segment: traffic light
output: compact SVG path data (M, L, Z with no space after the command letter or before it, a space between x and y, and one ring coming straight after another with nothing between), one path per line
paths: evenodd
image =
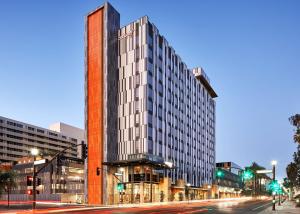
M216 172L216 177L219 178L223 178L224 176L224 172L220 169L219 168Z
M27 186L33 186L33 176L27 176Z
M82 142L81 145L81 157L84 161L86 159L88 154L88 150L87 145Z
M57 167L64 165L63 164L63 159L62 161L63 157L62 155L58 155L57 158Z
M248 169L243 172L243 176L244 180L249 180L253 178L253 172L250 170Z
M41 178L37 178L37 186L41 185Z
M28 194L26 195L33 195L33 190L32 189L28 189L26 193ZM40 194L40 191L38 190L36 190L36 194Z
M270 191L274 192L275 193L279 193L281 190L281 188L277 180L272 181L270 182L268 187Z
M125 184L123 183L118 183L117 185L117 189L118 191L122 191L122 190L126 189ZM124 187L125 187L125 188L124 189Z

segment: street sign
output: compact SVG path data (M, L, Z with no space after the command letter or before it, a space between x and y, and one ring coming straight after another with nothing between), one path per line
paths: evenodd
M256 173L259 174L265 174L272 173L272 170L257 170Z
M34 165L37 165L46 163L46 159L42 159L40 160L34 161Z

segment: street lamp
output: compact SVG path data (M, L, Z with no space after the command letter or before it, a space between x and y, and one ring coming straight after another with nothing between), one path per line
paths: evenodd
M192 184L188 183L186 184L187 190L187 194L188 204L189 202L189 189L191 185Z
M273 166L277 165L277 161L276 160L272 160L271 163L272 167Z
M275 182L275 166L277 165L277 161L275 160L274 160L270 162L272 163L271 164L273 168L272 167L273 177L273 182ZM276 201L275 198L275 194L273 194L272 208L273 212L275 209L275 205Z
M39 150L36 148L32 148L31 151L31 155L35 157L36 156L39 154Z
M32 148L31 151L31 153L33 157L33 203L32 205L33 211L36 207L36 174L35 165L34 163L36 159L36 157L39 153L39 150L36 148Z

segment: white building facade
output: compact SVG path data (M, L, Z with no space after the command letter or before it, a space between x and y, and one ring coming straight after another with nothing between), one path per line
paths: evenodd
M0 116L0 163L5 162L12 162L17 161L21 158L31 156L30 152L32 148L36 148L43 154L53 155L60 151L69 147L73 147L65 151L64 156L72 158L81 158L81 147L76 145L83 143L81 142L85 143L84 130L66 124L60 123L50 125L50 129L47 129L26 123L3 117Z
M168 177L172 178L172 183L176 183L176 180L183 180L192 186L197 187L212 183L215 164L215 145L216 103L214 99L217 95L210 85L210 81L202 68L189 69L165 38L161 35L156 27L145 16L119 30L119 50L118 117L118 160L123 161L137 159L139 155L150 159L173 163L174 169L168 171Z

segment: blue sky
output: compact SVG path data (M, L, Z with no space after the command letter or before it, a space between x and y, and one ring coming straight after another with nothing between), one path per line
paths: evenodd
M190 68L200 66L204 68L219 96L217 100L217 161L233 161L242 166L249 164L254 160L268 168L272 159L278 159L279 176L284 177L286 164L291 161L296 146L292 141L292 128L288 121L288 116L300 112L300 101L299 97L300 87L300 1L270 1L265 0L249 1L184 1L114 0L110 3L121 13L121 24L124 25L142 16L147 15ZM84 113L84 15L104 2L99 0L47 0L41 1L1 0L0 12L0 115L45 127L52 122L61 121L83 128Z

